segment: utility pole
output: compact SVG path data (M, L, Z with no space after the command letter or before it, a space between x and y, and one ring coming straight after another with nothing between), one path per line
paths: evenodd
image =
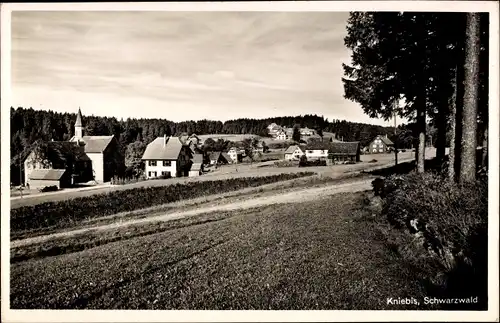
M394 132L395 140L394 144L395 152L395 166L399 165L398 164L398 142L397 131L396 112L397 102L395 99L393 102L393 107L394 125Z

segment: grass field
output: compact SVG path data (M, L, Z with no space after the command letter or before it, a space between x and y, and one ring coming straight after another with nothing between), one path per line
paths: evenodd
M364 193L345 193L310 202L287 204L201 215L197 217L172 221L169 227L161 228L158 233L111 243L88 250L57 256L19 262L11 265L11 309L29 308L152 309L411 309L406 305L387 305L387 297L422 297L423 291L401 263L385 246L372 222L366 219L366 214L360 207Z

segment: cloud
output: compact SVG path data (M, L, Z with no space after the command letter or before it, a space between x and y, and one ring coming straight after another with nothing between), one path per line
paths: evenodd
M157 117L180 120L209 118L223 120L244 117L265 117L273 115L315 114L352 120L369 120L357 105L343 98L342 73L341 64L350 62L349 53L343 43L347 13L335 12L44 12L14 12L12 16L12 82L14 105L50 108L57 111L75 111L80 105L85 113L123 117ZM371 120L375 123L384 123L379 120Z

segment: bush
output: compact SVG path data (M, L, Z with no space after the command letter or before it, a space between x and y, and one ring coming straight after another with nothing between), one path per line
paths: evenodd
M278 161L277 161L273 164L277 167L294 167L298 165L297 161L289 160L280 160Z
M34 230L49 227L66 227L83 220L151 207L181 200L194 198L206 195L222 193L250 187L254 187L266 184L313 175L313 171L257 177L246 177L212 181L201 181L153 187L145 187L114 191L107 193L55 202L49 202L31 206L25 206L11 210L11 228L12 232L27 230Z
M439 175L430 173L411 173L403 176L390 176L384 180L378 179L373 182L375 194L384 198L383 212L392 228L391 239L401 255L406 258L411 266L417 268L432 288L449 297L467 297L473 295L486 300L486 283L482 280L486 277L487 259L486 253L487 239L487 182L481 181L471 184L459 185Z
M53 186L46 186L39 189L39 192L49 192L58 191L58 187L55 185L51 185Z
M304 155L302 155L299 160L299 165L297 166L302 167L306 167L308 163L307 157Z

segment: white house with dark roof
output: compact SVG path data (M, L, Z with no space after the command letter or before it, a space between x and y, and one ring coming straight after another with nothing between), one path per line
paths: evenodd
M387 134L385 135L377 135L370 143L367 147L368 147L368 152L373 154L374 153L386 153L392 151L390 150L394 148L394 143L388 138Z
M189 147L183 144L178 137L165 137L158 137L149 144L147 146L142 158L145 164L145 173L147 178L154 178L163 176L180 177L178 176L188 175L189 170L186 168L190 165L191 153Z
M238 163L240 160L242 156L242 152L236 147L232 147L227 151L227 155L231 158L233 164L234 163Z
M302 155L303 157L304 153L301 148L297 145L293 145L289 147L288 147L284 154L285 161L286 160L299 160Z
M120 153L117 141L114 135L108 136L83 136L83 126L81 110L79 108L77 115L75 126L75 134L69 141L78 143L84 147L84 152L92 162L92 167L94 179L97 182L101 183L110 181L112 177L116 174L117 170L124 165L124 156Z

